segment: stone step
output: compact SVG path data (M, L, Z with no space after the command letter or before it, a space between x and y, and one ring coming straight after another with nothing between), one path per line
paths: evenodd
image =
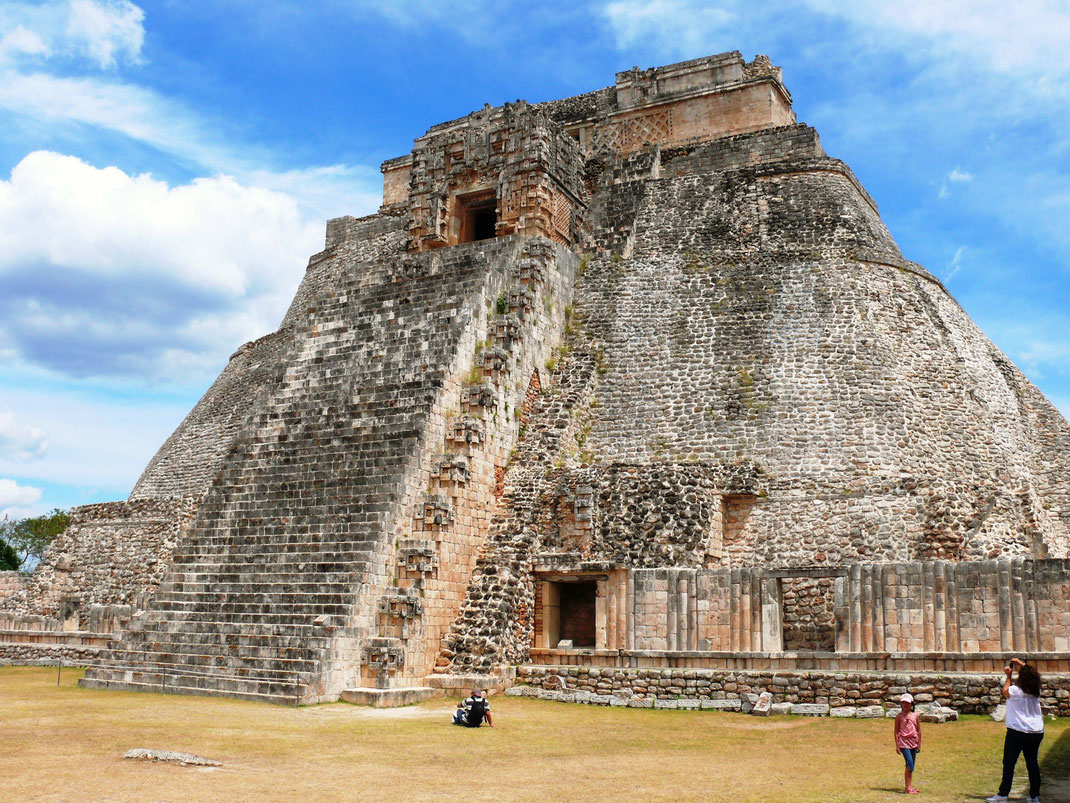
M133 668L126 670L115 668L93 668L78 682L81 688L229 697L260 702L296 706L300 699L299 684L255 680L244 678L227 678L217 674L207 675L145 671Z
M266 649L285 650L292 649L309 651L325 649L330 646L331 637L307 634L289 635L244 634L220 632L193 632L183 629L172 629L165 627L139 633L145 637L139 641L150 640L179 644L212 644L230 647L240 647L252 649ZM163 622L165 626L183 623Z
M153 607L160 611L184 611L188 613L215 614L220 620L237 621L236 617L248 616L259 617L284 617L288 620L309 621L322 614L345 616L349 611L351 606L344 604L323 603L307 605L263 602L205 600L175 600L168 598L159 598Z
M194 584L174 584L174 588L166 592L162 589L157 598L163 600L186 600L195 599L216 600L238 595L249 601L278 603L285 602L312 604L322 602L342 605L353 599L356 587L349 585L331 584L327 582L307 582L295 585L281 584L277 582L219 582L213 581Z
M232 581L212 578L206 581L168 581L161 585L159 591L160 596L175 594L199 594L242 593L251 588L262 594L294 594L313 599L317 599L329 594L337 595L351 593L359 584L359 580L355 578L344 582L319 582L315 581L295 582L259 582L254 579L248 579Z
M203 610L184 609L169 611L151 611L152 617L145 626L146 629L160 628L163 622L174 623L174 626L186 626L197 631L214 632L226 632L219 628L229 628L237 632L254 632L272 635L294 635L305 632L312 633L314 629L312 622L315 617L305 614L295 616L278 613L249 612L243 613L222 613L217 610ZM124 631L124 637L130 631Z
M255 656L236 653L229 654L210 652L170 651L159 649L133 650L118 649L109 651L104 657L107 661L140 666L161 668L198 669L204 672L220 669L243 670L250 672L264 672L276 675L283 675L314 672L319 664L316 660L308 658L303 659Z

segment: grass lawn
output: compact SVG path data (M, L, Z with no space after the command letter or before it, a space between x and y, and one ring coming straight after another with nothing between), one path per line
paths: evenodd
M443 797L496 800L607 800L902 801L902 761L894 752L891 721L753 717L730 713L600 708L497 696L492 698L496 729L471 730L449 726L452 701L440 699L415 708L372 710L339 703L295 709L221 699L84 690L75 687L82 671L66 669L57 689L55 668L0 667L0 800L422 800ZM1004 727L984 717L968 717L958 723L923 726L923 746L915 779L924 800L974 801L996 791ZM1041 754L1045 775L1043 801L1070 801L1070 720L1049 723ZM222 769L204 769L122 760L122 753L137 747L188 752L223 761ZM1015 790L1024 790L1025 767L1020 763Z

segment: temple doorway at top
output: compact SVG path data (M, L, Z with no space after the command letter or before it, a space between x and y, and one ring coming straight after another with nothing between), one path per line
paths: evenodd
M455 200L456 208L454 219L456 241L458 244L490 239L496 237L497 211L497 200L494 190L480 192L457 196Z

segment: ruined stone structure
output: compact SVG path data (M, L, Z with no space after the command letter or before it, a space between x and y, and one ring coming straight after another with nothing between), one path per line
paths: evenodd
M288 703L343 699L381 703L412 699L424 689L521 680L591 698L738 700L741 692L772 691L790 701L866 706L896 692L901 676L965 673L931 683L939 700L977 709L1009 653L1030 655L1049 676L1053 706L1070 710L1070 427L923 267L905 260L848 166L826 155L813 128L797 124L778 68L731 53L648 70L623 71L609 88L544 104L510 103L430 128L407 156L384 162L384 205L374 216L333 220L278 331L239 349L214 385L150 463L127 502L81 508L29 584L0 598L9 615L0 655L25 655L30 631L123 631L94 658L85 686L231 695Z

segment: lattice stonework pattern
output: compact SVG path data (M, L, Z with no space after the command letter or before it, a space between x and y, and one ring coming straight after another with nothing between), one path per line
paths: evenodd
M571 241L570 236L572 213L572 205L568 198L559 192L554 192L554 200L552 226L551 238L560 243L567 246Z
M673 117L672 108L655 110L649 114L634 116L619 120L611 128L601 130L598 137L600 146L607 146L621 154L639 150L648 143L664 143L673 141Z

